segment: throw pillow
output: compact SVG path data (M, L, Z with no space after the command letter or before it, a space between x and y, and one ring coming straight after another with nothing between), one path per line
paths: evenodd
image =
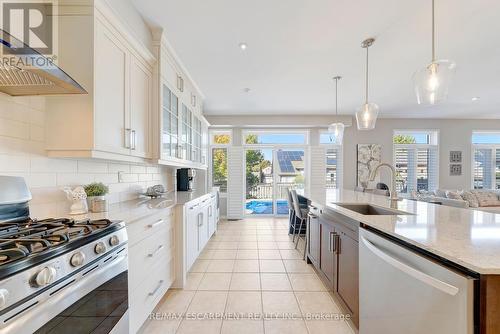
M446 197L450 199L457 200L463 200L463 199L459 192L455 191L447 191L446 193Z
M462 198L468 203L469 207L474 208L475 208L479 207L479 203L477 197L472 192L468 191L464 191L462 194Z
M440 189L436 189L434 193L435 193L435 196L440 197L446 198L446 190Z
M478 201L480 207L500 206L500 201L496 193L487 191L476 191L472 193L477 197Z

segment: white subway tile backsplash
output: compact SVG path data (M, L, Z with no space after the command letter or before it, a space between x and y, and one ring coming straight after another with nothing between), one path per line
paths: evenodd
M30 161L29 156L25 155L14 155L0 154L0 172L27 173L30 171Z
M147 170L146 166L136 165L131 165L130 168L130 172L133 173L146 173L147 171Z
M108 171L109 173L122 172L129 173L131 169L131 166L126 164L123 164L112 163L108 164Z
M105 184L118 183L118 173L110 174L112 173L108 174L95 174L94 179L95 182L100 182Z
M28 177L26 179L27 183L30 188L51 187L56 187L57 185L57 174L55 173L30 173Z
M94 174L82 173L75 173L77 174L69 173L59 173L61 174L57 174L57 186L72 186L83 185L94 182Z
M91 161L83 160L79 160L78 163L78 173L108 173L108 165L107 163Z
M153 174L138 174L138 181L151 181L153 178Z
M172 180L169 170L156 167L158 166L111 162L89 159L84 160L48 158L45 154L45 124L46 120L45 105L45 97L11 97L0 93L0 175L10 175L24 177L30 188L33 198L30 204L32 216L41 218L48 217L55 217L68 214L70 204L61 188L68 186L84 185L93 182L101 182L108 185L110 191L107 197L110 203L134 199L149 186L160 183L168 187ZM118 172L122 172L122 179L119 180Z
M138 182L138 174L124 173L122 175L121 173L121 178L120 182L125 183Z
M15 120L1 119L0 126L0 136L3 136L28 140L30 135L30 129L29 123L20 122Z
M47 158L43 156L37 155L31 155L31 172L37 172L35 173L44 172L67 173L72 173L77 174L77 160Z
M160 173L160 171L158 167L154 166L148 166L147 169L147 173L152 174L156 173Z

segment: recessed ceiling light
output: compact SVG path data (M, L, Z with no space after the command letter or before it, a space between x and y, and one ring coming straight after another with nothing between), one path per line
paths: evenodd
M472 97L471 101L472 99L472 101L476 101L480 100L480 97L475 96L477 97Z
M239 48L242 50L246 50L248 46L247 44L242 42L243 43L239 43Z

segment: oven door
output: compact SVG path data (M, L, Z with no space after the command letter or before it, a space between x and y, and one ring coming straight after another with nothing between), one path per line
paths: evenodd
M42 296L37 296L33 299L38 301L31 307L14 316L5 323L6 326L0 329L1 333L29 334L34 333L40 334L71 333L103 333L124 334L128 333L128 268L127 247L126 243L123 248L112 256L106 256L100 259L99 263L93 263L86 267L76 276L70 277L50 289Z

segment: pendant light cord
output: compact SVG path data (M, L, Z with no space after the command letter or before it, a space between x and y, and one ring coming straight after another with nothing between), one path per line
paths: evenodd
M369 64L369 47L370 46L366 47L366 80L365 95L366 99L365 103L368 104L368 94L369 86L368 82L369 76L368 72Z
M338 115L338 80L340 79L336 78L335 80L336 82L335 86L336 98L335 103L336 115Z
M433 63L436 59L435 54L435 0L432 0L432 61Z

